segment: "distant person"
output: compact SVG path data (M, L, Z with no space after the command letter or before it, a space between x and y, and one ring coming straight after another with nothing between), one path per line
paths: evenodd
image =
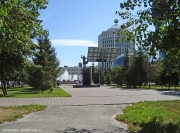
M61 81L59 81L59 86L61 86Z
M59 80L57 80L57 86L59 86Z
M58 79L57 84L57 86L61 86L61 83Z

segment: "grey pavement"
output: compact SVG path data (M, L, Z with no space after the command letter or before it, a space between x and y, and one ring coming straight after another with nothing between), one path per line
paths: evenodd
M16 105L33 104L37 104L51 106L55 106L59 105L62 106L66 106L95 105L105 105L126 104L134 102L144 101L148 101L167 100L180 99L180 92L162 91L147 90L135 89L128 89L110 88L105 86L90 88L73 88L72 85L62 84L61 88L66 91L72 95L72 97L65 97L45 98L0 98L0 106L11 106Z
M108 133L125 133L128 127L124 124L115 120L114 118L117 114L121 114L123 109L131 103L135 102L144 101L170 100L179 99L180 101L180 92L170 91L158 91L150 90L130 89L108 88L110 87L103 86L95 88L73 88L72 85L62 84L61 88L63 89L72 95L72 97L60 98L62 97L56 98L0 98L0 106L24 105L25 104L36 104L47 105L48 107L45 111L33 113L25 116L25 117L14 122L7 122L0 125L0 133L22 132L27 133L33 133L37 132L46 133Z

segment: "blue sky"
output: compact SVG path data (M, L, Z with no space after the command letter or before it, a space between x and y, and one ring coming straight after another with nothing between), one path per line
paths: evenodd
M114 19L119 19L119 24L123 23L119 16L114 13L120 10L120 2L122 2L125 0L49 0L49 4L48 4L46 9L41 11L39 18L43 20L42 24L44 28L49 30L49 39L51 40L52 44L56 49L57 57L61 62L60 66L77 66L78 62L82 62L81 55L87 56L88 47L98 47L98 35L100 35L102 31L104 31L111 27L114 23ZM91 61L88 65L92 65Z

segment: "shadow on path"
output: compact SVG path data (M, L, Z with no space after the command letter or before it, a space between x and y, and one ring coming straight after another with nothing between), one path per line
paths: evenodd
M180 92L178 91L166 91L161 93L163 94L161 95L165 95L176 96L180 97Z
M68 128L63 131L57 130L54 131L57 133L126 133L126 132L123 128L119 128L113 130L115 131L107 132L100 129L91 129L93 130L85 129L79 129L81 130L71 127Z
M147 123L144 123L140 124L141 129L142 128L138 133L179 133L180 131L180 125L179 127L180 121L179 122L175 124L175 123L164 124L162 120L159 121L157 117L154 117L152 120Z

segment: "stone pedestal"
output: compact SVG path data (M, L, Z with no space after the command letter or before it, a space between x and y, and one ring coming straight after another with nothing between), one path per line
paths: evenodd
M83 85L91 85L92 81L92 68L83 68L82 72L83 74Z
M73 88L81 88L94 87L100 87L100 85L98 84L96 85L73 85Z
M100 87L100 85L95 85L90 83L92 83L92 68L83 68L82 70L83 80L83 84L81 84L73 85L73 88L79 88L94 87Z

